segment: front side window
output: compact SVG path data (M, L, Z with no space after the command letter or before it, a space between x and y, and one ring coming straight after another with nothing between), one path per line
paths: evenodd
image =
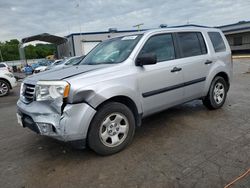
M226 51L226 47L222 38L221 34L218 32L208 32L208 34L210 38L214 48L215 52L221 52Z
M142 35L131 35L133 36L128 36L120 37L112 39L99 43L93 50L89 52L85 58L78 64L80 65L88 65L109 64L115 64L120 63L127 59L130 54L140 39Z
M200 55L208 53L207 52L206 46L203 38L201 34L202 33L194 32L183 32L181 33L177 33L177 35L179 43L181 54L182 57L188 57Z
M140 53L139 56L146 53L153 53L155 54L157 58L157 62L165 61L175 59L175 53L173 41L172 36L172 34L159 34L161 35L156 35L148 39L148 40L145 44Z

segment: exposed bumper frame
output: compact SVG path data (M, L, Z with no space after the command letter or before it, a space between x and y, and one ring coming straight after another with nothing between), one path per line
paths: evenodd
M49 102L40 102L34 101L28 104L26 104L20 100L18 100L17 105L17 112L22 118L23 123L24 127L27 127L39 134L47 136L63 141L69 142L80 140L85 140L87 137L88 129L91 121L96 112L92 107L85 103L73 104L67 104L61 113L60 109L55 106L47 104ZM48 124L48 130L43 132L43 126Z

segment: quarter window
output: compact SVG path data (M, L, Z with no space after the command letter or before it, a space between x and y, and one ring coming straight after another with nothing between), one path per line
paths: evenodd
M214 48L215 52L221 52L226 51L226 47L220 33L218 32L208 32L208 34L210 38Z
M187 57L200 55L205 54L207 53L207 49L203 38L202 34L197 32L180 32L182 33L177 33L177 35L179 43L181 54L182 57Z
M175 53L173 41L172 36L172 34L163 34L159 35L156 35L148 39L148 41L146 42L139 55L147 53L155 53L157 58L157 62L165 61L175 59Z

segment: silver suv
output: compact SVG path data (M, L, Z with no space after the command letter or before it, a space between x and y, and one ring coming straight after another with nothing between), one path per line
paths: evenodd
M17 103L17 115L18 121L23 127L27 127L39 134L48 136L60 140L70 142L79 147L87 145L98 154L107 155L115 153L123 149L132 141L136 126L140 126L142 118L182 103L200 98L208 109L217 109L223 106L229 89L232 72L231 52L227 40L221 31L213 28L193 27L180 27L178 28L156 29L133 35L114 38L101 43L90 52L78 65L56 71L52 70L26 78L21 86L20 97Z

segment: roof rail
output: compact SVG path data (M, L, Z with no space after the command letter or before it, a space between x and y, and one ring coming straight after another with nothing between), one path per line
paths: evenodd
M184 25L180 25L167 27L169 28L173 28L186 27L194 27L207 28L211 28L213 27L199 25L193 24L186 24Z

